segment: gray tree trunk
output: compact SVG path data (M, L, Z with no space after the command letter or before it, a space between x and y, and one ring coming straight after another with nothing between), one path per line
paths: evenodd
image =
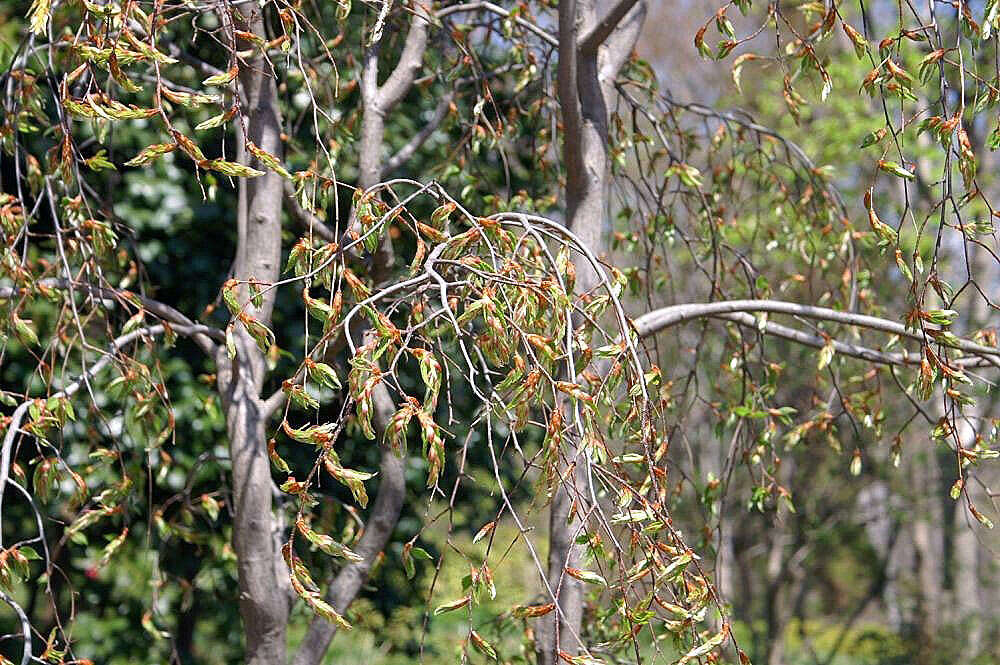
M566 224L597 257L607 250L610 227L608 215L608 185L610 174L608 151L608 119L607 101L613 93L614 81L637 40L645 14L645 3L625 0L616 4L601 20L597 19L593 0L563 0L559 5L559 42L558 93L564 129L564 146ZM588 478L585 458L570 439L561 451L565 462L559 473L573 465L573 473L559 485L551 503L549 531L548 584L556 595L557 611L540 619L536 632L536 647L539 665L554 665L561 650L575 655L582 647L583 583L565 574L566 567L579 567L584 549L574 541L582 529L580 516L586 514ZM589 264L580 261L576 267L576 289L582 293L597 286L597 275ZM577 518L568 522L575 503Z
M405 44L396 67L382 85L378 84L379 43L369 47L365 54L360 85L363 109L359 154L359 189L367 190L381 182L386 162L384 158L385 119L411 88L416 74L420 69L427 42L428 22L416 15L412 20ZM376 560L388 542L399 519L406 493L405 480L405 459L393 452L389 446L380 443L381 454L378 493L365 523L363 535L354 550L363 560L345 565L330 584L325 599L339 613L344 614L358 594ZM337 631L337 626L317 617L310 624L300 647L292 661L294 665L316 665L321 661ZM377 435L382 436L396 408L384 384L378 384L373 393L374 409L373 422ZM377 282L385 277L393 262L393 250L387 233L374 258L371 277ZM360 325L350 332L357 337L367 334L365 328Z
M233 535L239 582L239 602L246 638L246 662L250 665L269 665L285 663L287 621L290 609L288 574L280 552L281 533L272 511L272 482L266 444L266 418L260 397L267 370L264 354L241 327L236 332L237 356L231 361L223 348L216 353L217 379L226 419L233 475L234 515ZM238 245L233 277L240 281L253 277L264 282L277 281L280 272L282 188L281 177L265 168L267 174L251 180L240 179L240 207L238 211ZM241 69L239 80L248 138L264 150L282 159L281 122L275 83L264 56L258 56ZM269 326L274 302L274 290L265 295L260 309L249 305L246 313ZM264 36L264 24L258 12L243 28Z

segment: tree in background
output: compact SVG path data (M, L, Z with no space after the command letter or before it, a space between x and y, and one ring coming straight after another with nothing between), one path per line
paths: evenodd
M368 602L419 606L412 654L423 653L428 624L455 616L462 659L549 663L748 661L747 651L783 663L783 629L796 611L782 585L799 552L811 552L831 502L812 483L828 470L826 446L846 452L853 475L875 462L900 463L903 434L920 428L952 470L950 495L975 522L990 526L989 492L976 476L980 461L996 457L995 424L985 390L1000 363L989 296L997 264L991 206L979 179L974 127L1000 97L1000 82L986 57L1000 14L991 3L978 23L965 5L926 16L908 8L876 33L867 13L854 22L837 2L753 9L746 0L725 5L689 38L705 58L727 59L738 86L747 67L772 66L787 115L800 118L812 86L821 105L854 92L835 86L830 63L847 49L872 67L856 84L884 111L868 130L853 182L840 182L794 142L747 116L673 99L633 51L647 12L644 2L392 3L65 3L34 0L4 76L2 191L5 416L0 471L3 599L17 617L6 643L20 645L20 661L79 662L97 648L79 634L118 574L151 588L141 610L123 608L174 662L198 659L199 600L209 596L223 614L238 606L244 632L235 647L248 663L320 663L336 633L367 619L351 607L368 584ZM768 557L764 585L768 630L745 643L726 602L736 544L722 519L740 500L762 515ZM747 574L732 598L751 604L757 581ZM865 192L850 208L837 186ZM517 599L504 580L529 576ZM457 524L476 534L459 543Z

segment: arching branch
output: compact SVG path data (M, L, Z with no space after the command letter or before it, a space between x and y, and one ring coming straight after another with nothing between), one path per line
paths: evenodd
M765 333L817 349L822 349L828 342L822 337L769 321L763 321L747 313L739 313L717 314L712 316L717 319L733 322L745 327L757 329ZM867 347L834 339L830 341L836 353L879 364L898 366L920 365L922 355L914 353L887 353ZM992 363L980 356L958 358L954 363L961 367L981 367Z
M700 318L744 312L765 312L783 314L855 326L924 342L927 338L918 331L912 330L897 322L877 317L814 306L774 300L735 300L710 303L694 303L669 306L644 314L633 321L639 337L647 337L675 325ZM960 339L957 343L958 350L980 357L994 366L1000 367L1000 350Z
M38 282L39 287L84 293L89 296L104 299L139 303L143 308L164 321L187 330L195 330L189 335L207 355L213 356L217 345L213 342L223 342L225 338L224 331L208 326L197 324L180 311L167 304L137 293L61 278L46 278ZM21 291L13 287L0 287L0 300L6 300L17 296Z
M117 351L131 342L145 336L154 336L163 334L166 330L165 325L156 325L131 331L115 339L109 344L107 352L76 379L60 390L47 396L48 399L70 397L111 363ZM11 459L14 444L25 416L34 400L26 400L17 406L11 416L6 429L0 454L0 523L2 523L3 494L8 483ZM198 325L191 326L170 326L175 333L191 336L200 334L207 335L212 329ZM2 548L2 532L0 532L0 548Z
M12 608L19 618L23 644L22 656L20 661L20 665L28 665L33 660L31 627L27 615L18 603L5 592L0 589L0 601L2 601Z

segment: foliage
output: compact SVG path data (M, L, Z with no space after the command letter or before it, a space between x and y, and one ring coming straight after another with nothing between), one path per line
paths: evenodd
M137 615L144 634L123 648L162 660L190 660L202 625L232 626L238 603L246 639L215 634L210 660L284 661L288 630L306 662L319 662L335 629L379 626L405 596L419 593L426 607L404 607L406 650L421 654L428 623L454 633L462 659L587 665L624 658L682 663L749 659L708 564L733 468L746 466L748 507L758 513L803 512L810 532L825 537L807 484L790 474L787 459L805 448L799 469L819 475L818 446L846 452L842 466L855 476L881 459L874 447L887 440L898 464L903 432L923 419L933 441L953 454L953 494L986 527L992 519L972 498L971 471L997 454L995 421L976 410L977 389L1000 364L983 261L995 260L992 210L980 185L972 115L996 105L1000 83L977 50L997 27L991 4L981 25L964 8L931 24L907 14L883 41L854 26L838 3L771 4L758 16L744 0L723 6L693 38L704 56L731 60L737 86L747 85L746 69L767 64L783 71L779 97L794 122L806 113L805 85L835 110L840 76L826 53L851 52L874 67L855 85L885 108L854 168L863 202L849 208L830 169L817 166L798 145L749 117L673 100L632 50L644 3L616 2L608 32L586 5L579 35L565 35L575 4L462 5L307 3L35 3L26 9L25 36L4 77L2 309L5 419L2 469L6 539L0 558L8 606L36 626L33 640L19 627L22 653L58 662L116 658L101 647L100 630L124 630ZM685 468L681 460L701 439L730 442L722 469ZM548 571L530 523L550 509ZM744 50L765 34L781 46L771 55ZM739 39L729 13L761 21ZM913 416L897 417L885 406L902 393ZM365 580L380 590L348 609ZM534 584L504 585L528 566ZM965 249L964 263L943 255L952 243ZM688 330L662 342L656 335L684 324ZM611 235L603 217L612 210L619 223ZM116 600L119 618L100 619Z

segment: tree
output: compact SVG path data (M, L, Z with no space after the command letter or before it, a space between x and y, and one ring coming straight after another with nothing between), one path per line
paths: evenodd
M977 177L971 106L995 106L1000 84L977 55L999 19L991 3L980 25L963 6L947 16L902 15L883 41L853 25L837 2L754 14L746 0L725 5L691 38L702 55L720 60L766 33L786 42L771 56L744 50L732 60L732 77L761 62L782 66L781 99L795 118L807 102L797 88L818 84L821 102L835 91L826 52L848 47L874 67L859 84L885 111L864 146L878 148L858 225L832 175L792 141L746 116L673 100L633 51L646 14L645 2L431 3L215 3L35 3L4 78L3 187L4 366L12 367L0 471L6 534L0 564L26 664L33 657L75 662L67 549L103 532L108 543L92 553L94 575L129 547L166 553L185 541L222 562L234 556L246 662L319 664L336 632L350 627L350 607L394 544L407 577L453 555L470 561L460 596L434 600L432 615L466 612L464 650L473 657L584 665L606 659L658 657L677 662L747 656L711 574L720 522L685 537L699 510L718 515L735 465L746 465L752 507L776 516L795 510L796 458L784 451L819 441L850 445L853 474L877 457L866 447L922 418L955 467L951 494L984 526L991 520L973 500L974 466L997 455L994 424L974 398L1000 364L994 331L955 323L991 319L989 271L996 258L991 208ZM188 295L165 301L144 264L144 228L120 210L121 185L136 166L183 173L182 195L230 211L227 228L202 231L220 245L211 279L220 297L196 317ZM165 360L175 353L193 368L207 361L227 448L180 438ZM489 483L491 516L471 540L477 551L427 551L420 537L443 521L449 536L472 483ZM541 590L487 622L474 612L497 596L499 566L513 548L527 553ZM154 602L141 623L182 661L172 622ZM23 579L39 574L49 613L28 616ZM532 503L548 508L545 543L522 513ZM910 163L925 132L936 141L919 173ZM423 505L423 526L401 533L406 506ZM767 601L777 631L789 613L776 592ZM780 635L767 635L766 659L781 663ZM761 21L738 38L730 13ZM774 530L775 579L788 543ZM683 458L726 461L716 469L687 468ZM901 418L884 408L894 398L914 415ZM874 277L889 270L895 295ZM172 265L173 282L184 285L184 267ZM710 28L723 38L714 50L706 41ZM290 652L289 629L305 629Z

